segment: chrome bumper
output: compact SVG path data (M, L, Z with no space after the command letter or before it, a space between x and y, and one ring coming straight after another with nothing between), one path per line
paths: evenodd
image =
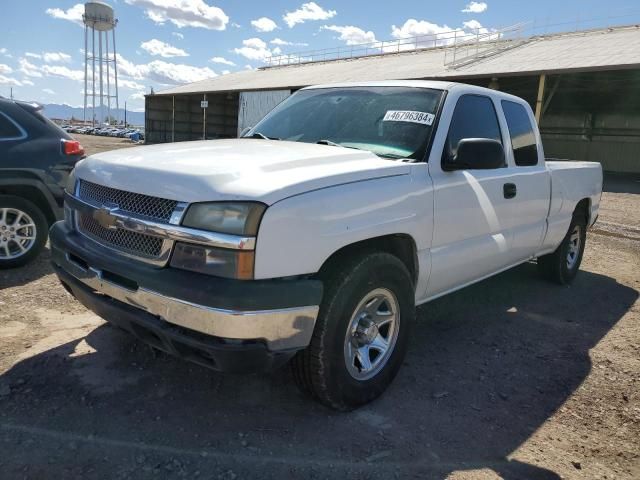
M162 295L156 292L140 287L134 290L106 279L102 271L92 267L86 267L76 262L66 254L64 269L67 273L97 292L152 314L172 324L205 334L228 340L263 340L270 351L291 350L305 348L310 342L319 308L318 306L309 306L272 310L250 311L237 311L213 308Z

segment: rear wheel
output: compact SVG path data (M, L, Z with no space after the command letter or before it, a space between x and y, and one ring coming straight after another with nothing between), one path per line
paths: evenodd
M33 260L39 253L46 243L48 226L45 216L37 206L25 199L13 196L0 196L0 268L11 268L21 266Z
M297 384L305 391L329 407L340 410L348 410L367 403L381 395L393 379L402 364L415 314L413 283L405 265L396 257L386 253L373 252L361 255L331 269L323 275L325 293L311 343L308 348L297 354L291 363Z
M552 253L538 258L538 267L543 276L550 280L563 285L571 283L577 274L580 266L584 251L586 239L586 229L587 223L584 215L578 211L574 215L567 233L559 247Z

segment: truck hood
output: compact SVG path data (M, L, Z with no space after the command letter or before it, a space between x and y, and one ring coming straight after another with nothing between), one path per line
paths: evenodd
M118 189L185 202L195 202L229 200L253 200L271 204L288 197L310 191L336 185L377 178L407 174L411 165L398 161L382 159L370 152L332 146L283 141L273 141L258 139L231 139L176 143L136 147L92 155L77 165L76 176L81 179Z

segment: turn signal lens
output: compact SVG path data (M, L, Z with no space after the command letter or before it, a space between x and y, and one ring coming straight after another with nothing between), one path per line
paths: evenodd
M171 267L193 271L219 277L243 280L248 280L253 279L255 252L249 251L214 248L177 242L175 248L171 261Z
M62 139L62 147L64 155L84 155L84 150L82 146L79 141Z

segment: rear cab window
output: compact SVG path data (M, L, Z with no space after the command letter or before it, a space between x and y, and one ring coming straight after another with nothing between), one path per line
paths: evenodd
M527 111L524 106L518 103L506 100L501 101L502 106L509 132L516 166L534 166L538 164L538 151L535 131Z
M461 96L457 101L449 129L443 153L443 160L454 160L456 156L459 142L463 139L472 138L481 138L495 140L503 144L501 132L496 111L492 99L486 96L474 94L467 94Z

